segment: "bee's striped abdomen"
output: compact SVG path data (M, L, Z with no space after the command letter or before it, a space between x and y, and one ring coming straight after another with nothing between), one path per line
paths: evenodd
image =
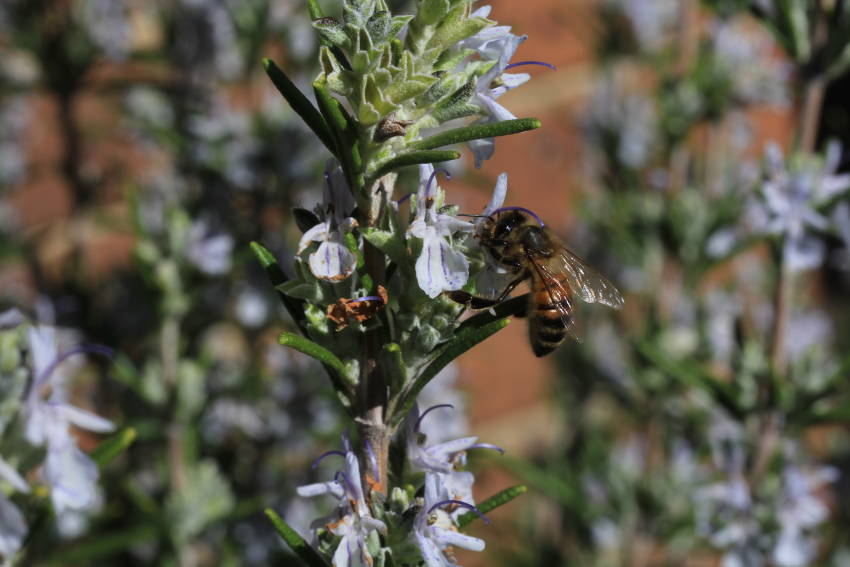
M569 313L571 305L569 298L564 293L567 285L559 286L543 280L536 280L532 286L534 291L531 296L531 309L529 309L529 338L535 356L541 357L553 351L566 339L567 329L572 320L570 315L566 321L564 313Z

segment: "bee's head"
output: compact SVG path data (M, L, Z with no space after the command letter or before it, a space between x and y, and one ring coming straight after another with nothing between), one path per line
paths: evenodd
M491 237L500 240L505 240L509 238L517 228L530 225L538 225L542 227L543 223L539 217L531 210L521 207L504 207L494 211L485 222L489 224L488 231Z

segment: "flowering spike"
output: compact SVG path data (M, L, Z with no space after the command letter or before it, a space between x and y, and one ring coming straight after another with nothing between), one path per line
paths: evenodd
M435 503L428 511L429 515L435 509L447 505L456 505L467 509L477 514L485 523L489 525L492 522L475 506L460 500L448 499Z
M538 222L542 228L544 224L537 214L527 208L515 206L509 206L497 209L490 214L495 215L499 213L511 210L516 210L528 213Z
M321 461L327 457L332 455L336 455L344 457L346 454L341 451L335 450L331 450L324 453L314 460L311 466L312 469L316 469Z
M527 65L534 65L543 66L553 70L557 70L557 68L552 64L540 61L529 60L527 61L521 61L509 64L503 69L506 70L517 67Z

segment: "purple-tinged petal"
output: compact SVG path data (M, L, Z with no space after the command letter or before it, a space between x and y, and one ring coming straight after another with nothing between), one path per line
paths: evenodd
M94 432L103 433L115 431L115 426L111 421L84 410L63 403L59 408L60 415L66 420L72 424L82 429Z
M491 215L494 211L503 206L506 196L508 175L505 173L501 173L498 177L493 192L493 194L490 201L484 209L482 213L483 215L487 216Z
M21 311L16 308L12 308L0 313L0 329L11 329L19 326L26 320Z
M475 166L476 169L480 169L483 162L491 158L495 150L495 142L494 138L485 138L483 139L478 139L467 142L468 146L473 154Z
M23 515L17 507L4 495L0 494L0 554L5 558L13 558L22 545L27 532L27 527Z
M824 202L829 201L850 189L850 174L845 174L841 175L834 175L826 177L822 180L820 188L820 194L818 197L818 202Z
M320 242L326 240L329 236L329 222L322 222L309 229L304 233L299 241L297 252L299 254L303 252L313 242Z
M466 535L455 531L432 527L432 531L436 533L434 538L439 545L446 547L450 546L454 546L473 551L483 551L486 546L485 542L481 539Z
M452 291L460 289L466 284L468 277L468 261L463 254L451 248L445 240L436 234L433 228L428 227L423 242L422 250L415 265L415 269L419 286L429 297L434 298L444 291Z
M428 452L434 455L451 455L459 452L468 450L471 447L476 444L478 438L475 436L470 436L449 441L428 447Z
M345 495L345 490L339 482L333 481L326 481L328 482L323 482L300 486L296 488L296 493L300 496L306 498L329 494L341 500Z
M319 279L331 281L342 281L351 275L356 267L356 258L342 242L332 241L325 241L320 244L318 249L309 256L308 261L311 273Z
M498 121L511 120L516 118L513 114L497 102L494 97L484 94L479 93L477 100L492 120L493 121Z
M418 531L414 533L417 544L427 567L446 567L447 561L444 555L436 543Z

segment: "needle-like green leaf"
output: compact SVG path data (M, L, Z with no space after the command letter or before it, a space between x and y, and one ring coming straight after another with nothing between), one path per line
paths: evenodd
M477 505L478 509L483 515L511 501L527 491L527 487L523 485L517 485L501 491L485 500ZM479 515L471 511L460 516L457 520L458 527L463 528L474 520L479 518Z
M304 307L304 301L289 296L279 290L277 287L289 281L273 254L268 249L258 242L251 242L250 245L252 251L266 273L269 280L275 289L278 289L278 296L282 303L298 326L303 329L305 324Z
M328 125L322 115L285 74L271 59L265 58L262 65L275 86L293 109L316 135L332 154L336 155L335 145Z
M330 567L326 561L292 528L272 509L266 508L265 513L272 523L280 536L298 558L308 567Z
M428 150L477 139L502 136L519 133L541 127L540 119L532 118L519 118L521 119L506 120L487 124L466 126L446 131L412 144L409 147L414 150Z
M369 181L366 185L371 185L372 181L376 180L387 173L398 169L402 167L427 163L435 163L453 160L460 157L460 152L449 150L423 150L405 153L389 160L380 166L377 171L370 175Z
M399 425L405 417L415 402L418 395L428 382L436 376L442 369L459 356L476 345L482 342L506 326L511 321L507 318L501 318L479 327L470 327L456 332L453 338L444 346L439 349L436 357L408 387L400 397L398 403L389 410L390 424L394 427Z
M278 341L282 346L290 347L317 360L326 366L329 370L329 374L336 390L339 392L351 392L353 382L357 378L349 376L348 370L343 363L337 356L327 349L303 336L288 332L284 332L279 336Z
M100 468L102 468L111 462L132 444L136 438L137 434L135 428L125 428L99 444L90 454L91 457Z
M315 20L323 17L323 13L320 5L319 4L318 0L307 0L309 14L311 19Z

